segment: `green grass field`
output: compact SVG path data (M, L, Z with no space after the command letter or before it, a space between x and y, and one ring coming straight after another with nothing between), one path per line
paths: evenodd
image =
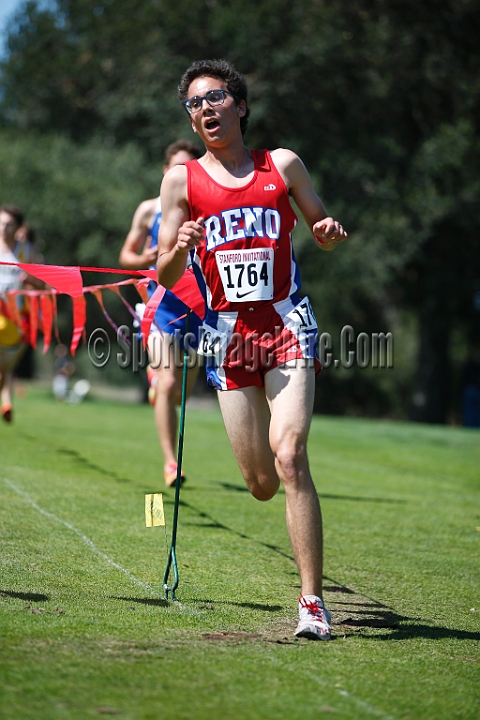
M333 611L334 635L330 643L294 639L299 584L285 528L283 492L267 504L257 503L245 490L217 410L187 410L185 460L188 481L182 490L177 546L180 580L176 604L163 601L162 582L166 559L164 528L144 528L144 492L163 491L162 466L150 406L88 401L78 406L56 404L46 392L32 387L16 404L15 424L0 426L0 517L1 539L0 610L0 716L5 720L80 720L108 715L134 720L160 719L307 720L316 718L479 719L480 659L479 647L480 433L463 429L326 417L314 417L309 446L311 465L324 513L326 604ZM163 493L169 531L174 493Z

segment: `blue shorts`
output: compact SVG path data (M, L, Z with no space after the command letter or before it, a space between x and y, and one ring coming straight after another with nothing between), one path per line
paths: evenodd
M151 327L151 332L159 328L162 332L181 337L181 348L183 349L183 338L186 331L186 327L188 307L172 293L167 290L155 314L154 322ZM189 346L195 349L198 345L199 329L202 323L199 317L192 311L190 314L190 323L189 332L192 334L189 340Z

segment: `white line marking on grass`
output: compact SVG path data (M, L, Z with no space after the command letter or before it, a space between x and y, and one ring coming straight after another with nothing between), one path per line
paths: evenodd
M367 712L378 717L383 718L383 720L396 720L393 716L385 714L368 703L356 697L347 691L343 689L339 688L334 689L341 695L355 702L357 706L363 709Z
M379 710L370 704L342 688L338 687L332 687L331 683L326 681L314 674L303 669L301 673L306 674L323 686L327 686L343 697L344 697L354 703L360 708L371 715L374 715L385 720L396 720L393 716L385 714L383 711Z
M6 478L2 478L5 483L14 491L25 499L30 505L42 514L52 520L63 525L80 537L90 548L94 552L104 559L104 560L123 573L136 584L143 588L153 595L158 595L151 587L136 577L131 572L120 565L113 560L102 551L85 535L68 522L47 511L42 508L23 491Z
M302 675L306 675L323 687L328 687L329 690L335 692L356 705L367 713L380 718L383 720L397 720L394 716L387 714L342 688L333 686L332 685L331 681L327 681L313 672L309 671L302 667ZM271 658L271 661L277 664L282 664L278 658Z

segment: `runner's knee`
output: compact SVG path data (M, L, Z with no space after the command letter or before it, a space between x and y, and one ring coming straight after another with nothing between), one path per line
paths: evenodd
M178 391L178 384L174 375L166 372L158 372L157 387L157 394L160 393L167 395L170 399L177 399Z
M278 477L273 478L269 476L260 475L256 475L252 477L244 477L245 481L250 492L255 499L264 502L268 501L274 497L278 490L280 484Z
M264 502L271 500L275 495L278 489L278 484L276 487L272 486L267 487L262 485L257 485L253 487L250 487L250 491L253 497L258 500Z
M297 483L302 480L308 467L306 451L306 447L304 443L290 443L282 442L274 451L275 461L277 469L283 483Z

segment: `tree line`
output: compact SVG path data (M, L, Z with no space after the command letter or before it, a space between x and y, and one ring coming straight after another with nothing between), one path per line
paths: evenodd
M179 137L190 137L189 124L175 94L182 71L196 58L225 57L248 76L251 112L246 140L249 147L289 147L301 155L330 214L342 220L351 238L332 255L318 252L303 224L296 231L295 245L305 290L311 298L321 330L338 338L343 325L352 325L357 333L392 332L395 340L394 370L330 369L318 383L318 410L404 417L429 422L447 422L458 409L459 370L469 348L479 342L480 312L479 176L480 10L479 0L356 0L119 0L57 0L47 6L28 0L10 24L0 78L1 198L23 204L47 241L44 254L49 262L113 265L138 201L157 194L164 147Z

